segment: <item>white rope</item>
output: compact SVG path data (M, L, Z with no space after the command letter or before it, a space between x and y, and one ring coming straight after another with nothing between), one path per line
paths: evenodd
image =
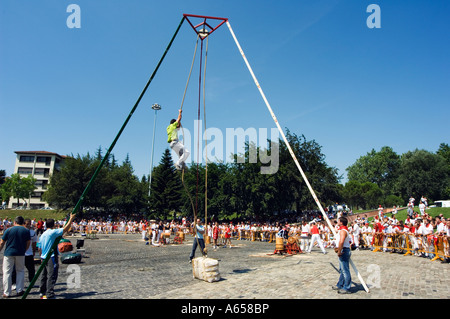
M248 61L233 31L229 22L227 21L226 23L235 42L242 56L263 99L278 129L281 134L284 141L289 151L310 192L316 203L334 235L336 236L336 232L324 210L320 202L311 186L292 149L272 109ZM369 289L365 283L361 275L354 264L350 258L350 263L362 284L367 293Z

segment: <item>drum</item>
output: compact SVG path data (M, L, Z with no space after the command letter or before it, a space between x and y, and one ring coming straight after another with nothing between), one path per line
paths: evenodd
M284 249L284 241L282 237L277 237L276 240L276 250L279 251L283 251Z

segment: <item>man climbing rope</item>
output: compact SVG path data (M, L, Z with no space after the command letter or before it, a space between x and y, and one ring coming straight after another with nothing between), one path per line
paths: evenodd
M185 147L178 139L178 131L181 126L181 116L182 111L180 108L179 114L177 119L172 119L169 126L167 128L168 139L168 143L170 143L170 147L179 157L178 161L174 164L177 170L183 170L186 166L185 162L188 157L190 153Z

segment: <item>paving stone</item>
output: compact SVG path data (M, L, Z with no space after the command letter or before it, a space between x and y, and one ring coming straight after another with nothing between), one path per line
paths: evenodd
M56 299L247 299L392 299L450 299L450 265L419 257L362 250L352 252L352 259L365 282L370 288L369 294L365 291L355 272L351 269L353 285L351 294L342 296L330 288L338 281L338 258L332 249L328 249L328 254L323 255L318 247L309 254L287 255L274 255L275 243L244 241L233 240L231 248L219 248L215 250L208 244L208 257L219 259L219 269L222 279L217 282L210 283L193 278L191 265L188 261L192 245L192 237L188 236L183 244L158 246L145 245L138 234L99 234L97 239L85 239L86 258L82 258L82 263L74 265L60 264L59 275L56 287ZM80 284L78 288L73 286L73 274L70 270L79 266ZM26 299L39 299L38 280ZM75 244L78 237L67 237ZM198 250L196 256L200 256Z

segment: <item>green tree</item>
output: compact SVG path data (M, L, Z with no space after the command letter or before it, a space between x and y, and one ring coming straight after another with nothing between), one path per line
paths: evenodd
M22 177L17 173L11 175L11 178L7 179L2 186L2 190L3 188L2 194L9 195L17 199L17 205L19 206L20 199L27 200L31 195L36 188L35 184L37 180L30 175L26 177Z
M429 152L430 151L416 149L403 154L401 158L401 164L399 172L399 176L397 182L397 187L405 202L411 195L416 196L425 196L430 200L437 200L444 196L445 190L449 187L450 167L447 161L443 156Z
M4 201L9 201L10 196L11 198L11 194L10 192L6 187L6 185L4 188L4 184L6 180L6 171L4 170L0 170L0 197L1 201L6 200Z
M437 154L443 157L446 161L449 166L450 164L450 147L449 145L445 143L441 143L437 152Z
M6 171L4 170L0 170L0 186L5 182L6 178Z
M381 204L385 204L383 197L383 193L376 183L369 182L365 182L361 183L354 180L349 180L345 185L342 192L344 200L344 202L351 206L352 208L356 209L360 208L365 209L373 209L377 207ZM394 198L389 197L391 202Z
M342 195L343 193L344 202L346 203L351 207L355 209L365 207L365 202L364 195L362 192L362 186L360 182L354 180L350 180L345 184Z
M360 182L360 183L369 182L377 184L384 194L389 194L393 192L396 179L398 175L398 170L400 166L400 156L394 152L392 148L384 145L378 153L375 149L365 155L360 157L355 163L346 169L348 174L348 180L352 180Z
M445 158L447 165L450 166L450 147L449 145L445 143L441 143L437 152L437 154ZM442 198L446 198L444 199L450 198L450 180L449 182L448 180L447 185L443 191Z
M377 184L369 182L366 182L361 184L361 192L363 195L366 210L367 209L374 209L378 207L379 205L383 203L383 193L382 191Z
M338 201L342 198L340 193L340 189L337 185L340 179L337 168L328 166L325 160L325 156L322 152L322 148L315 140L307 141L304 135L299 136L287 130L286 137L298 160L300 165L309 181L317 196L324 206ZM280 140L280 167L284 173L282 179L287 183L283 190L289 192L288 195L292 197L295 209L299 211L310 209L315 209L317 206L307 186L299 172L283 141Z
M86 155L80 155L67 157L60 171L55 172L50 178L48 190L43 195L43 199L51 205L63 209L67 209L75 206L81 197L81 196L92 177L101 160L92 157L88 154ZM99 173L91 188L83 200L82 207L105 207L105 192L108 188L106 184L107 168L103 167Z
M171 155L170 150L166 149L164 152L160 162L158 166L154 167L152 174L152 179L150 199L150 207L153 212L151 215L165 219L168 217L170 212L175 212L179 211L183 203L181 174L178 174L174 166Z
M109 169L107 178L108 180L106 184L109 189L109 191L104 194L107 208L113 211L119 212L129 217L134 213L139 212L146 205L145 201L147 198L144 192L144 188L137 178L133 173L133 169L128 155L121 166L115 166Z

